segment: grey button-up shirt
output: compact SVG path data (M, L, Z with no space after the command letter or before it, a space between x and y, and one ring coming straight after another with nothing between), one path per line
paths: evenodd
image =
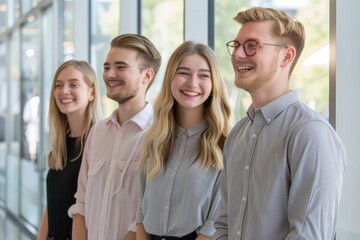
M221 181L222 203L216 223L217 232L212 239L251 240L306 240L327 240L334 239L335 229L343 176L346 163L344 149L336 133L328 122L317 113L299 101L296 92L289 92L258 110L249 107L248 116L241 120L232 130L226 142L224 150L224 157L225 167L221 175Z
M146 231L148 233L160 236L170 236L181 237L195 231L209 237L215 232L214 219L220 202L219 179L220 171L210 167L207 171L198 169L202 161L196 159L198 151L201 135L208 126L207 121L202 122L187 130L178 126L176 140L166 168L161 170L158 176L153 179L149 179L144 172L141 173L139 206L137 217L137 223L143 223Z

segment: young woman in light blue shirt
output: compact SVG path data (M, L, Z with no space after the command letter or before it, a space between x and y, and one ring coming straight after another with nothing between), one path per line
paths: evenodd
M218 61L212 49L205 45L187 41L180 45L173 53L169 60L161 90L154 107L154 122L144 137L142 157L142 166L139 203L137 218L137 240L178 239L194 240L209 239L215 231L214 220L220 202L219 183L218 179L222 165L222 151L224 142L229 132L231 111L227 96L225 84L220 73Z

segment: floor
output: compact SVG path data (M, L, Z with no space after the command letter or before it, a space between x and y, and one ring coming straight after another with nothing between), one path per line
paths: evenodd
M28 230L27 230L25 226L21 224L17 221L10 215L0 206L0 240L34 240L37 238Z

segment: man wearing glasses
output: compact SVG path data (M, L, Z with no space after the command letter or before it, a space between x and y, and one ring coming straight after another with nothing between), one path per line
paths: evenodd
M222 204L215 224L217 231L212 239L251 240L295 240L330 240L335 238L335 230L343 176L346 163L344 147L331 125L320 115L298 100L297 93L289 89L289 78L304 47L305 37L304 26L299 22L294 20L284 12L273 9L256 7L238 13L234 19L242 25L235 39L227 43L235 75L235 85L251 94L252 102L246 116L233 128L225 144L224 151L224 168L221 177Z

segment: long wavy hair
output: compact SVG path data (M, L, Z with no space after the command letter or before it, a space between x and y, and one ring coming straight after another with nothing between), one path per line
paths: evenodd
M150 178L156 177L162 168L166 167L167 162L172 150L175 139L176 131L175 100L171 91L171 83L182 59L186 56L196 54L202 56L207 62L210 68L212 84L212 90L209 98L205 101L204 110L205 119L208 123L208 128L202 133L198 156L202 162L199 168L205 170L211 167L219 169L223 168L222 157L222 152L225 140L229 133L230 129L230 125L231 109L228 101L226 87L220 71L219 63L213 50L204 44L187 41L182 44L174 51L169 60L166 69L164 78L160 92L155 102L154 109L154 121L144 137L144 141L143 150L141 154L141 163Z
M60 170L65 167L67 158L66 141L66 136L70 129L67 117L64 113L61 112L55 100L54 93L56 81L61 71L69 66L73 66L82 73L86 84L93 89L94 99L88 103L85 113L86 115L85 120L83 123L83 130L77 142L80 146L81 151L80 151L78 156L71 160L77 160L83 151L86 139L93 124L102 117L102 113L100 103L100 91L96 75L92 67L86 61L70 60L60 65L54 76L51 89L49 111L48 119L49 125L49 136L51 145L51 149L48 155L48 164L50 169Z

